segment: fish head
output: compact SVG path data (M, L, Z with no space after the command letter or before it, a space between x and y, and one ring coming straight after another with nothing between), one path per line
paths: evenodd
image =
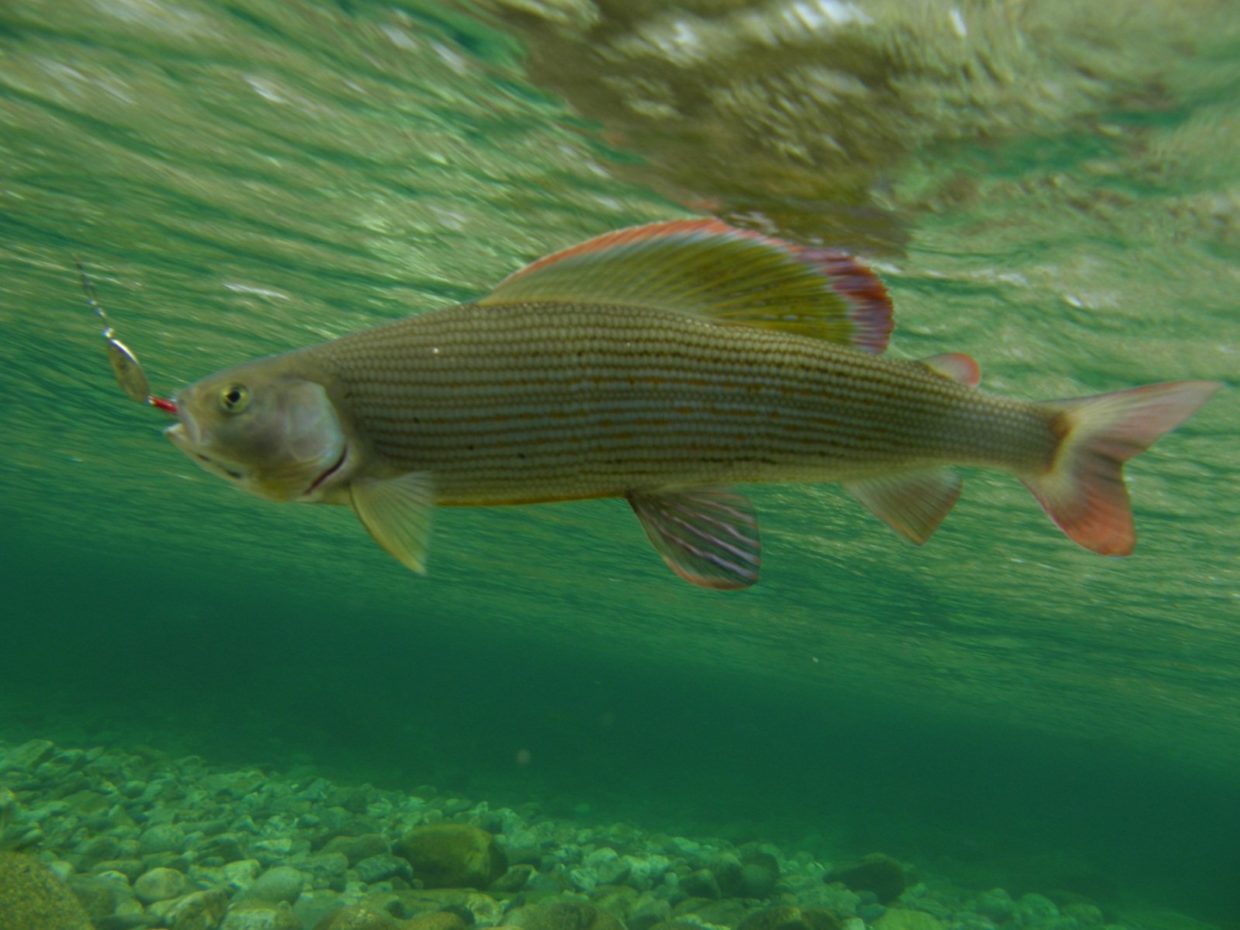
M261 362L224 371L204 379L178 392L174 400L179 421L164 431L170 441L203 468L256 495L276 501L319 501L347 481L353 468L347 431L326 387L317 381Z

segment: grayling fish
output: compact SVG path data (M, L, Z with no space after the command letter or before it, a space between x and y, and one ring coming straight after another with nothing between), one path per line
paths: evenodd
M837 481L905 537L919 544L930 536L960 495L956 464L999 468L1020 477L1067 536L1097 553L1130 553L1135 535L1121 470L1123 463L1190 416L1220 385L1206 380L1161 384L1079 399L1034 404L978 391L979 370L973 360L957 353L916 362L882 357L892 325L890 303L881 282L856 260L840 252L803 248L707 219L656 224L610 233L543 259L511 275L486 297L223 371L178 392L169 439L203 467L266 499L349 504L378 543L410 569L424 571L432 515L437 505L485 506L608 497L627 498L656 550L679 576L705 587L740 588L757 581L761 548L753 507L731 485L756 482Z

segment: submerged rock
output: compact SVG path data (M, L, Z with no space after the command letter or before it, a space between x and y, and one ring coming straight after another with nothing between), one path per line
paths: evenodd
M409 862L417 879L427 888L485 888L507 870L506 858L491 834L476 827L460 824L442 823L417 827L405 835L395 846L394 852Z
M825 882L840 882L853 891L869 891L875 894L881 904L886 904L898 898L906 886L907 880L904 868L898 861L882 853L875 853L866 856L858 861L830 871L824 877Z
M466 930L471 924L462 915L454 911L440 911L420 915L410 918L401 926L401 930Z
M832 912L821 909L803 909L793 906L775 906L751 913L739 923L737 930L842 930L843 924Z
M219 930L302 930L301 922L297 918L288 902L282 901L275 903L267 901L242 901L234 904L228 911Z
M411 879L413 872L409 861L404 858L390 854L386 853L363 859L356 863L355 867L358 878L362 881L370 884L394 878L400 878L407 881Z
M187 880L185 875L175 869L160 867L149 870L138 877L133 885L134 893L145 905L182 896L187 890Z
M0 930L93 930L91 922L82 905L65 883L34 857L17 853L0 853Z
M160 902L151 907L152 914L161 919L170 930L216 930L225 912L228 901L224 891L214 889L194 892L173 901Z
M586 902L575 900L558 900L522 907L508 915L508 923L523 930L624 930L624 926L618 919Z
M876 930L944 930L942 922L931 914L921 911L904 908L893 908L887 910L873 925Z
M389 915L362 905L351 905L343 908L327 916L314 926L313 930L402 930L400 923Z
M780 870L778 862L774 856L764 851L755 851L742 856L739 877L739 885L737 892L740 896L752 898L763 898L773 894L780 877Z

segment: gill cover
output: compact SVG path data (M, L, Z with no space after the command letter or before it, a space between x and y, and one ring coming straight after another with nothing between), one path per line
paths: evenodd
M261 371L239 369L200 381L176 396L181 422L165 431L172 442L204 468L260 496L281 501L298 499L319 500L332 483L326 480L343 471L347 456L347 440L335 408L322 384L301 378L264 378Z

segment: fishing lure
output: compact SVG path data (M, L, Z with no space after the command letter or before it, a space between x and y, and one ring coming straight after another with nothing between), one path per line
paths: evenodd
M175 417L178 412L174 402L151 393L148 379L136 355L117 335L105 310L99 302L93 285L80 260L74 260L81 279L81 283L89 306L103 324L104 328L101 333L110 364L119 387L133 401L154 407Z

